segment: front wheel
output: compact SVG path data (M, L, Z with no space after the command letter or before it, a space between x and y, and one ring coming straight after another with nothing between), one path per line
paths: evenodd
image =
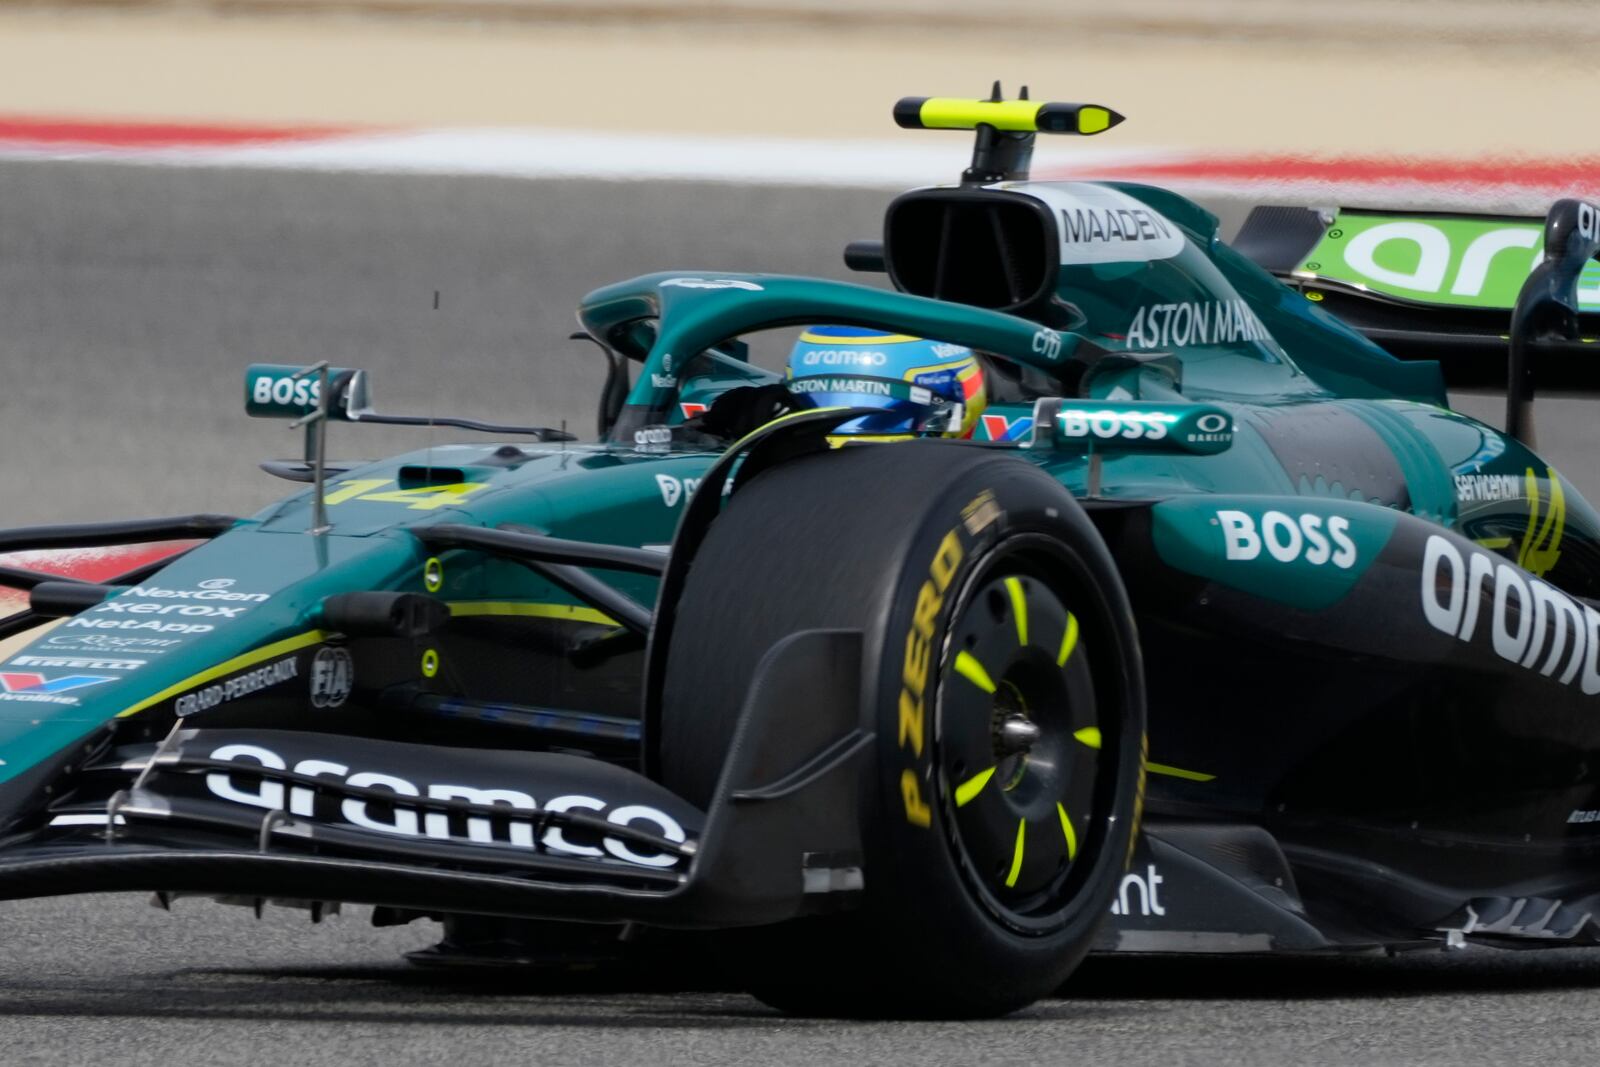
M1019 457L946 441L856 446L795 460L761 473L742 487L708 533L679 603L663 694L658 754L664 782L692 801L708 805L756 665L776 642L801 629L850 628L864 635L863 668L876 736L876 760L861 793L865 884L859 911L801 920L740 937L746 978L757 995L781 1008L811 1014L969 1017L1006 1013L1053 991L1086 953L1126 863L1142 800L1143 673L1130 609L1111 557L1078 502L1046 472Z

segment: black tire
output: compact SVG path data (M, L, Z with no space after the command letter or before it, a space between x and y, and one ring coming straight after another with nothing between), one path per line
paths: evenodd
M799 1013L854 1016L975 1017L1005 1014L1056 990L1086 953L1126 866L1143 796L1144 699L1141 661L1131 611L1112 559L1078 502L1044 470L1020 457L952 442L924 441L854 447L800 458L761 473L741 487L710 531L683 589L667 663L658 748L664 784L704 807L711 799L743 701L761 657L785 635L808 628L858 628L865 634L863 672L876 702L877 752L862 792L865 887L857 910L742 934L751 991L774 1006ZM1040 729L1030 752L1005 755L1024 734L1015 716ZM1010 719L1005 745L995 732Z

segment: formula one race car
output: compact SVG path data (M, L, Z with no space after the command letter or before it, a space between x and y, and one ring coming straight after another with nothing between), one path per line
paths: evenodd
M902 126L976 130L975 158L959 184L904 193L889 206L883 240L851 245L848 263L886 273L895 290L765 274L658 272L589 293L579 318L610 364L596 445L544 430L435 419L526 443L461 444L351 468L326 458L328 424L409 421L372 412L361 371L256 365L245 376L248 412L306 426L306 460L263 465L306 488L248 520L214 516L0 531L0 551L189 540L188 548L100 584L9 566L0 581L28 593L27 609L0 622L0 898L126 889L260 902L368 902L379 922L445 917L440 959L562 956L604 943L710 945L743 986L788 1011L965 1017L1007 1012L1055 990L1087 952L1313 952L1465 944L1568 946L1600 935L1600 516L1531 449L1533 389L1600 390L1600 364L1582 338L1585 271L1600 247L1596 208L1561 200L1543 221L1269 209L1252 216L1235 248L1219 242L1215 217L1174 193L1130 184L1027 181L1036 133L1097 134L1122 118L1102 106L1007 102L906 99L895 109ZM751 335L815 324L817 377L804 389L751 361ZM932 367L885 376L881 346L917 337L972 354L985 380ZM1451 382L1505 389L1508 433L1449 410Z

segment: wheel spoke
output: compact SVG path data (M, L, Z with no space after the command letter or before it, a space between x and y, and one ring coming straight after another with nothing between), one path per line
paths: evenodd
M1071 820L1062 803L1058 802L1057 809L1066 842L1067 851L1069 860L1075 860L1077 848L1077 838Z
M962 807L969 803L981 793L995 772L996 767L990 767L967 780L956 787L954 794L957 807Z
M987 671L979 661L966 650L959 652L953 664L955 671L964 677L986 693L994 694L997 688Z
M1022 868L1024 853L1026 826L1026 819L1019 821L1012 864L1004 884L1009 888L1015 887Z
M1208 782L1215 779L1215 775L1198 772L1156 763L1146 763L1146 769L1151 773L1200 782Z
M1005 582L1010 598L1019 646L1027 647L1028 643L1028 614L1026 598L1021 580L1016 577L1006 577Z
M1076 646L1078 640L1079 626L1076 616L1069 612L1067 616L1067 623L1056 661L1058 666L1065 666Z

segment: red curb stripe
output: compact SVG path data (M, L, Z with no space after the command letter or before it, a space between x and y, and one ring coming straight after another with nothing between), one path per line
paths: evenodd
M1194 157L1166 162L1155 161L1095 168L1097 175L1138 177L1158 180L1242 182L1308 182L1379 185L1400 184L1451 187L1484 187L1591 188L1600 183L1600 159L1584 158L1563 160L1500 158L1479 159L1329 158L1277 156L1247 156L1243 157Z
M7 565L94 582L110 580L137 568L174 555L201 542L191 541L176 541L128 547L29 552L0 556L0 565ZM0 587L0 601L19 601L25 598L23 591Z
M254 144L325 140L363 131L353 127L290 126L72 120L30 116L0 116L0 141L33 145L66 145L112 149L162 149L240 146Z

